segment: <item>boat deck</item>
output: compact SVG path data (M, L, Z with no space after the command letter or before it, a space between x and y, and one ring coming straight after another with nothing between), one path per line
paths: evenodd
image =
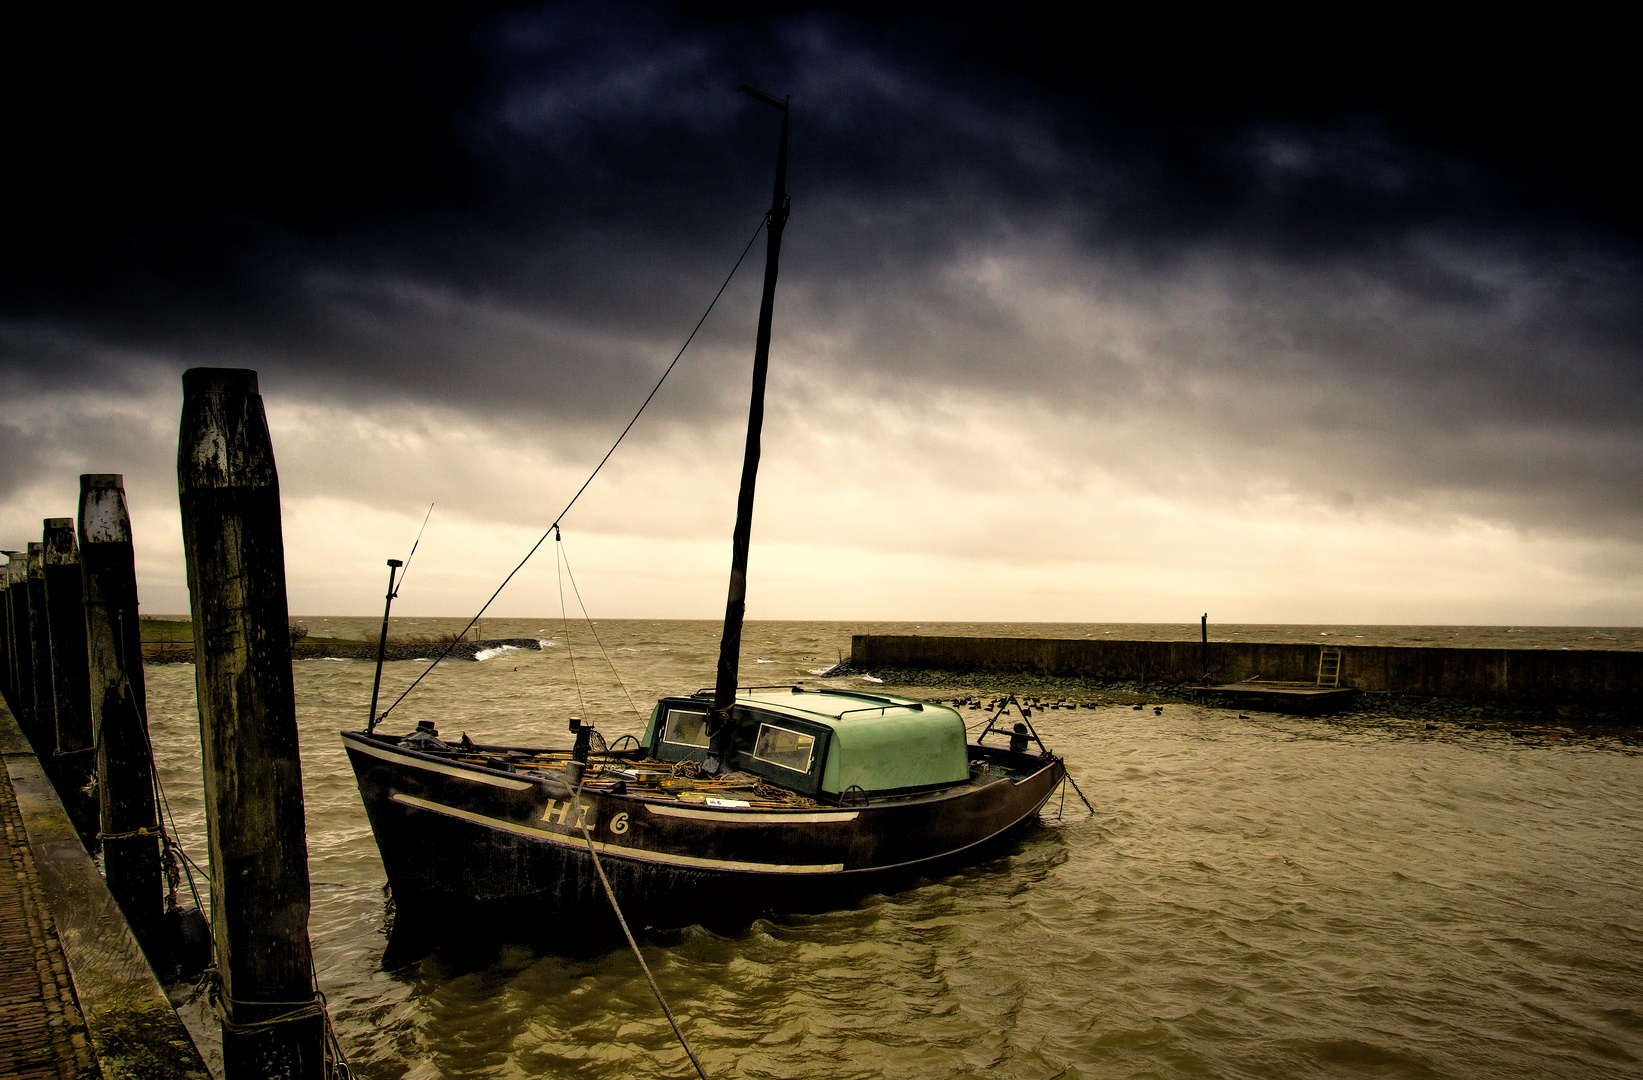
M669 762L615 751L608 755L591 755L583 779L584 790L713 807L799 810L827 805L748 772L735 772L714 776L702 775L696 762ZM455 763L510 775L543 779L574 786L566 770L573 757L570 749L539 749L476 745L462 748L452 746L448 752L417 747L406 747ZM1000 779L1021 780L1037 769L1012 767L1001 750L970 746L970 784L981 784ZM936 793L920 791L878 796L862 801L876 803L928 797Z
M589 760L582 784L586 790L709 805L749 806L774 809L815 807L816 801L778 786L752 773L737 772L714 777L703 776L694 762L677 763L645 758L604 758L597 754ZM524 776L532 776L570 784L566 770L573 757L570 750L513 750L485 747L472 752L453 752L448 759L456 762Z

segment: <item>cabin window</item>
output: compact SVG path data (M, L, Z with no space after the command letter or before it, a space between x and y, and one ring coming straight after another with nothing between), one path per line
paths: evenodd
M755 759L803 773L809 773L815 741L815 737L767 724L761 724L753 755Z
M707 715L703 712L688 710L669 709L663 737L664 741L675 744L706 748L710 744L706 725Z

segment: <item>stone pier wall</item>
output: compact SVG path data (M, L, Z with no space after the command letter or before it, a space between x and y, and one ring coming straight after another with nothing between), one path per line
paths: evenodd
M1314 683L1324 647L1341 652L1340 685L1364 690L1448 698L1576 704L1636 704L1643 689L1643 651L1488 649L1300 644L1212 641L1207 645L1208 677L1213 684L1255 679ZM852 644L851 664L868 669L891 667L970 671L1026 671L1049 676L1197 683L1203 675L1205 649L1200 641L1116 641L1112 640L855 635Z

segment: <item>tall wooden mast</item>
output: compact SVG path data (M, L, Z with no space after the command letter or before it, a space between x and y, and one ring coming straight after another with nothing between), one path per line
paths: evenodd
M762 423L775 290L782 237L790 206L786 188L789 123L789 102L744 85L739 90L780 110L783 114L771 207L767 223L767 258L756 340L750 409L733 542L732 564L710 726L713 733L708 768L715 771L723 760L722 732L737 689L740 645L745 608L747 570L755 485L760 456Z

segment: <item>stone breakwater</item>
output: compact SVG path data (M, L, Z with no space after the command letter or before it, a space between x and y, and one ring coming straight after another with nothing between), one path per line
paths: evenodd
M525 649L539 651L542 647L539 638L509 638L483 641L433 642L388 643L384 651L384 659L389 661L412 660L433 660L450 648L446 659L476 661L484 652L502 649ZM292 645L293 660L320 659L345 659L375 661L379 647L374 643L338 642L334 643L298 641Z
M1057 678L1188 686L1207 683L1277 682L1314 683L1326 652L1338 657L1338 686L1367 693L1464 702L1479 706L1530 707L1543 711L1573 708L1635 719L1643 683L1643 652L1614 650L1498 649L1208 641L1137 641L875 635L854 635L850 664L858 670L901 669Z
M1161 706L1198 705L1197 685L1190 682L1090 677L1047 676L1029 672L965 672L885 666L866 668L846 662L828 671L825 677L867 680L871 685L854 687L965 708L972 705L989 711L1009 694L1035 713L1123 706L1145 709ZM1563 734L1606 732L1626 746L1640 745L1637 718L1624 710L1426 697L1384 692L1361 692L1351 707L1320 720L1335 725L1435 730L1433 726L1558 739ZM1236 713L1240 710L1221 707L1218 711Z

